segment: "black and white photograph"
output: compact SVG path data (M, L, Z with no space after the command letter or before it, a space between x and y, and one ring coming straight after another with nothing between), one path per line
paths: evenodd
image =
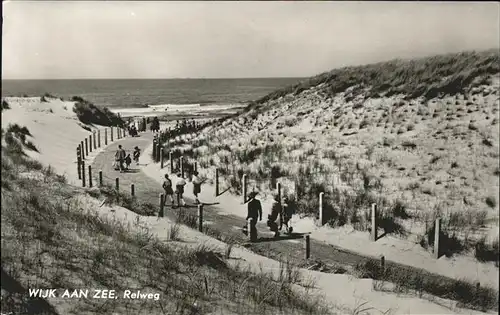
M309 315L498 314L499 295L500 109L500 6L499 2L361 1L37 1L2 1L1 128L1 315Z

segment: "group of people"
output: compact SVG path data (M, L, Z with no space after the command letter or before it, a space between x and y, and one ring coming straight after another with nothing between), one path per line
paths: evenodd
M284 225L286 227L285 232L290 235L293 231L293 229L289 223L294 211L286 195L281 201L278 194L274 194L271 208L271 212L268 216L267 225L274 234L275 237L279 237L281 231ZM262 206L260 200L256 199L257 193L255 192L251 192L248 197L249 199L247 205L247 215L246 220L252 219L251 228L255 231L257 222L262 220ZM249 232L246 224L243 228L245 234ZM279 219L279 225L275 222Z
M168 174L164 174L164 180L162 184L162 188L164 189L166 199L169 198L173 207L175 207L175 202L176 200L179 207L183 206L187 206L183 196L186 182L181 173L177 173L177 180L175 184L175 192L174 190L172 181ZM200 203L198 196L201 192L201 186L203 182L200 178L198 172L194 171L192 177L193 189L193 193L195 197L195 203L198 204ZM174 200L174 193L176 197Z
M186 119L181 120L183 121L177 120L175 125L173 129L168 128L166 131L167 136L173 136L194 132L201 126L193 119L192 118L190 122Z
M130 136L134 137L138 136L138 131L136 126L135 123L130 125L129 124L128 131L128 132Z
M121 174L122 173L129 169L130 166L132 162L132 158L130 157L130 153L127 154L125 150L123 149L122 145L119 145L117 150L115 154L115 161L113 162L113 166L115 170L119 170ZM139 163L139 159L141 152L140 148L136 146L134 149L133 154L133 159L136 163L138 165Z

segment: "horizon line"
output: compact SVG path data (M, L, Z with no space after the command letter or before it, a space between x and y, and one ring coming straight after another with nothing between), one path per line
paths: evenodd
M10 80L14 81L29 80L78 80L233 80L256 79L302 79L311 77L309 76L284 76L282 77L271 76L267 77L205 77L181 77L159 78L3 78L0 80L5 81Z

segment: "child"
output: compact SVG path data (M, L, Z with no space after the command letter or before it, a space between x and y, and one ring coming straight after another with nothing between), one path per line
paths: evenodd
M179 178L176 183L176 190L178 206L180 207L182 202L182 206L185 206L186 204L186 203L183 198L184 188L184 187L186 184L185 180L181 177L181 173L178 173L177 176Z
M172 182L169 177L168 174L165 174L165 179L162 185L163 188L165 192L165 201L167 197L169 197L172 204L172 207L174 207L174 199L173 195L174 193L172 187Z
M197 204L201 203L200 202L198 198L198 195L201 191L201 185L202 183L199 177L198 176L198 172L196 171L192 174L194 175L193 178L192 183L193 181L193 193L195 197L195 203Z
M134 149L133 155L134 161L135 161L137 165L139 165L140 149L136 146Z
M126 169L128 170L130 165L132 161L130 155L131 154L127 154L126 159L125 157Z

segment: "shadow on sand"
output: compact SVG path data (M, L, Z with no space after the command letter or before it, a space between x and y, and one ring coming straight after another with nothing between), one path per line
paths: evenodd
M272 242L290 240L298 239L302 239L304 235L309 234L307 233L292 233L291 235L283 234L282 234L278 237L259 237L256 241L246 244L246 246L251 246L252 243L259 243Z

